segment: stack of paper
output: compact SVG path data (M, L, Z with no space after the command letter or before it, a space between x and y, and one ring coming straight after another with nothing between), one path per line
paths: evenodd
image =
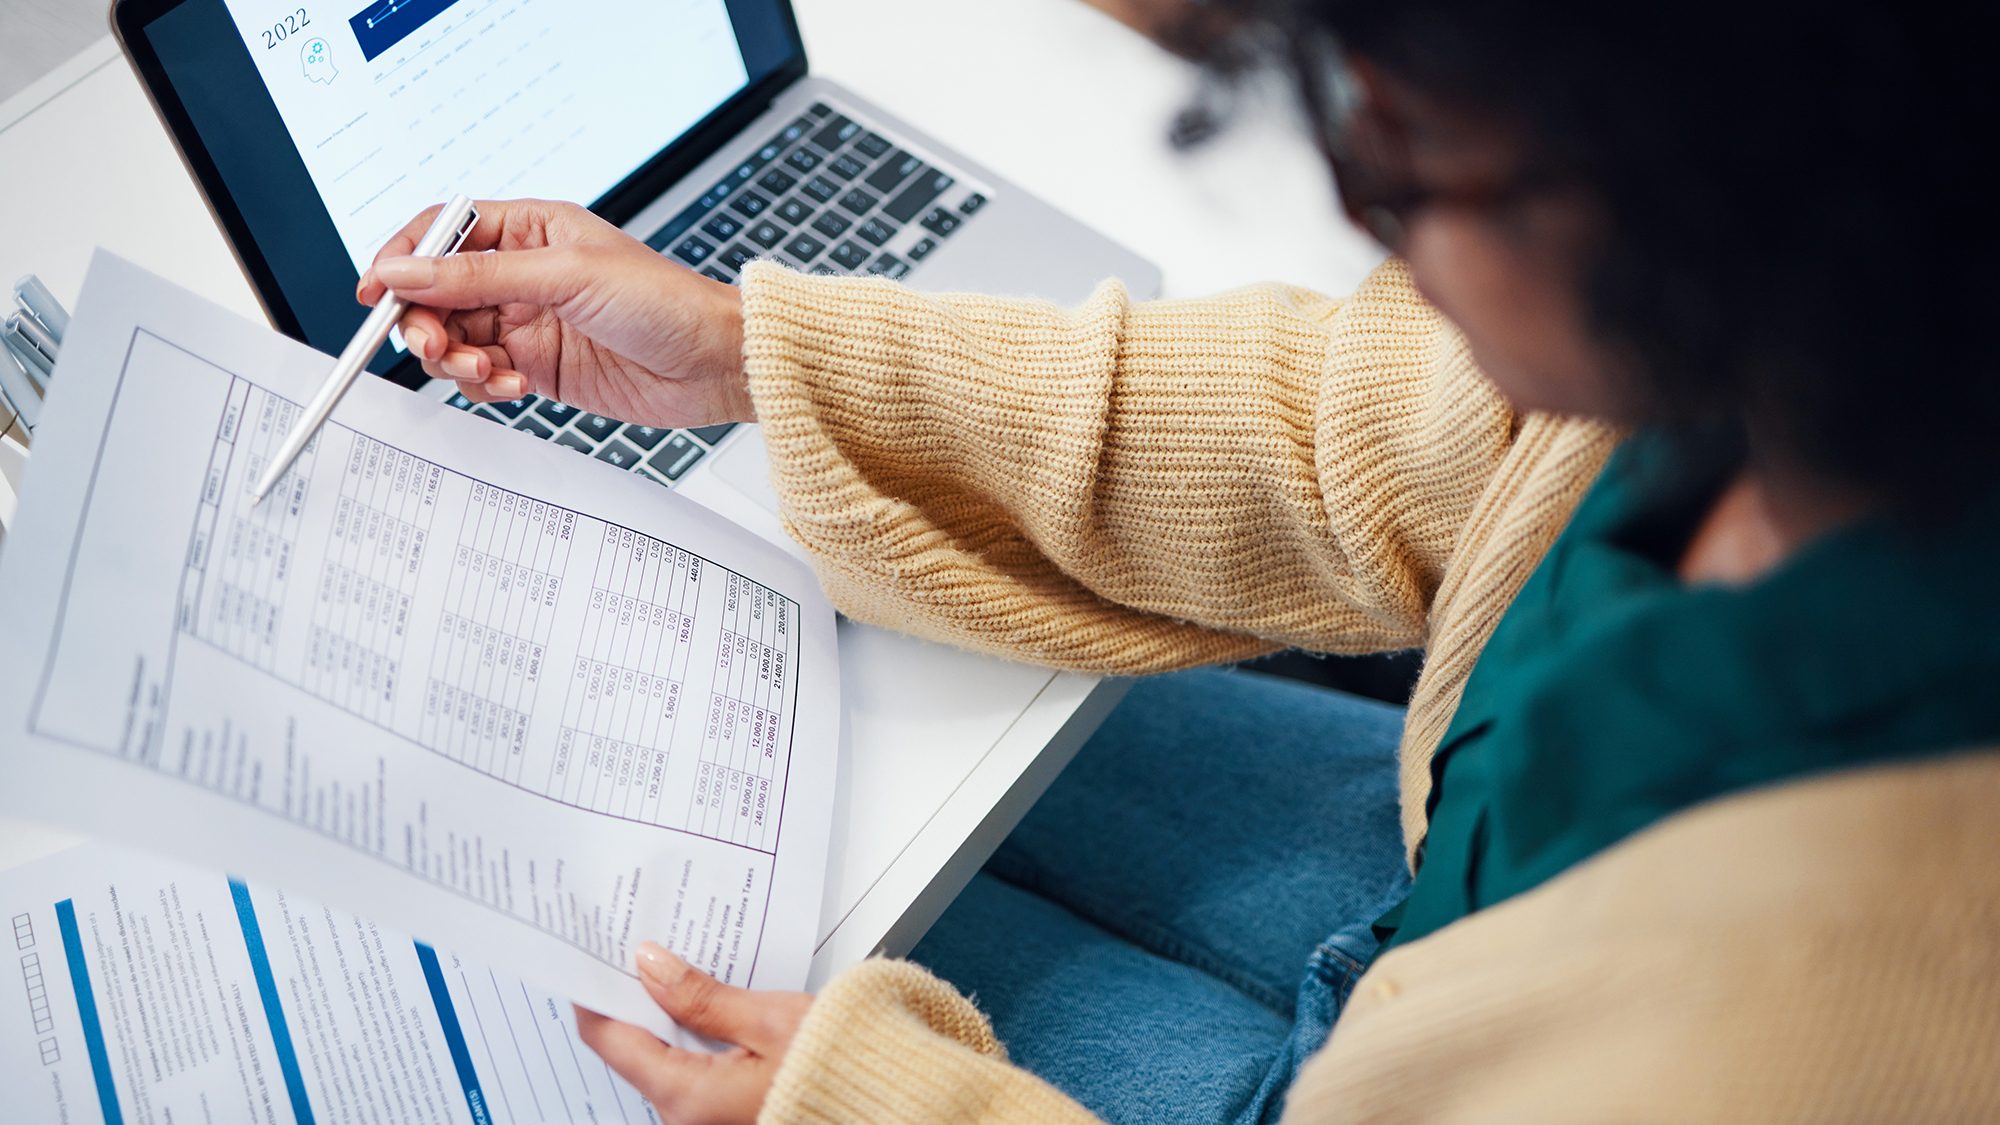
M356 386L271 499L252 507L247 489L329 362L326 357L234 317L119 260L100 255L77 307L0 572L10 602L9 642L0 654L0 811L47 820L354 910L371 924L303 914L337 930L381 923L604 1012L676 1035L633 978L633 948L655 939L728 982L791 989L805 982L825 874L839 724L834 618L808 568L776 548L655 485L369 379ZM87 951L113 943L127 915L77 889L75 924ZM161 982L129 995L100 1019L170 1018ZM184 942L183 957L209 956L218 934L153 932L144 942ZM119 1090L159 1067L140 1054L107 1061ZM276 891L264 943L296 940ZM263 998L272 1030L310 995ZM43 954L44 978L79 996L62 961Z

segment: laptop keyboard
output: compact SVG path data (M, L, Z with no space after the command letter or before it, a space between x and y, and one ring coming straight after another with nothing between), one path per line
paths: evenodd
M712 278L733 283L750 260L769 259L814 274L904 277L978 212L988 199L980 190L900 145L874 127L817 102L649 238L647 245ZM735 428L734 424L669 430L625 423L534 395L512 402L478 404L454 394L447 403L473 415L529 433L672 487Z

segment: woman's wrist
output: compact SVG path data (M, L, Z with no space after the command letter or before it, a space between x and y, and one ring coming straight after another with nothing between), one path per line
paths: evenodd
M717 391L717 422L756 422L756 410L749 388L744 352L745 327L742 294L737 286L722 282L713 282L707 289L702 323L709 327L704 377Z

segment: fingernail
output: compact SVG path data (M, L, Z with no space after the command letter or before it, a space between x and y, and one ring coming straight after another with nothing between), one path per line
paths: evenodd
M488 380L488 390L502 398L511 400L521 398L526 392L525 383L521 376L515 375Z
M403 287L422 288L431 285L435 276L435 259L420 257L398 257L383 259L375 264L374 269L376 277L391 288Z
M405 342L412 352L420 358L430 358L428 354L429 334L422 330L413 329L405 332Z
M657 981L663 982L678 974L686 968L686 963L670 951L654 942L642 942L637 951L637 959L641 973Z
M443 359L442 367L454 380L473 380L478 378L477 362L473 356L458 352Z

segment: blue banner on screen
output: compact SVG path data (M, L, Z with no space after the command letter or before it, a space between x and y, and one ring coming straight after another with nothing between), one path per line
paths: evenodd
M350 18L350 24L365 59L371 61L453 5L458 0L375 0L364 9Z

